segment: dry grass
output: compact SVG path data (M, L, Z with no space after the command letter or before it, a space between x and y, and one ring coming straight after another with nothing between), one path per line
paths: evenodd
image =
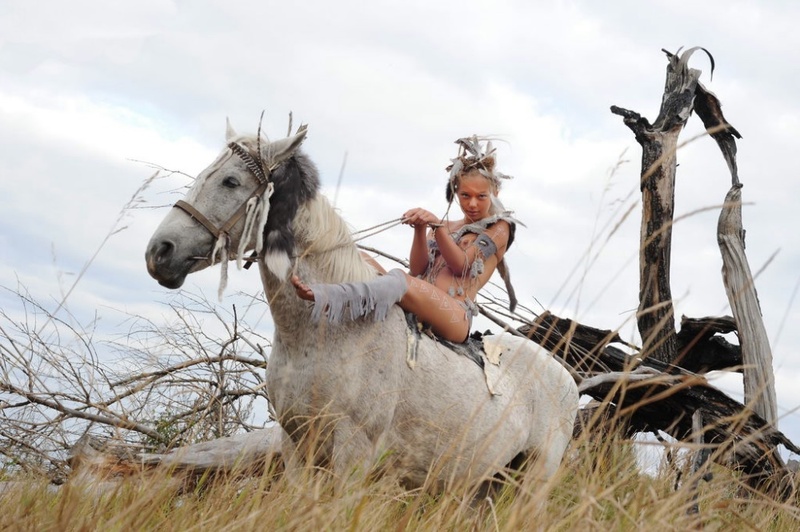
M527 481L524 476L504 484L493 501L472 505L471 490L455 488L439 494L403 490L393 478L336 480L328 473L305 469L282 475L265 474L240 479L202 479L187 488L162 472L101 483L83 483L77 480L56 489L33 477L8 486L0 494L0 529L29 530L276 530L657 530L685 530L695 528L710 530L800 530L800 511L795 498L784 504L747 490L728 469L716 468L712 480L699 482L695 491L692 476L684 470L683 482L676 490L676 470L663 464L653 473L644 474L636 464L634 442L613 435L594 433L574 441L556 478L545 485ZM696 498L698 513L692 513Z

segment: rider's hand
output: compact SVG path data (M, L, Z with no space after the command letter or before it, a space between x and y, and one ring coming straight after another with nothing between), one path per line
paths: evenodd
M410 225L416 228L420 227L437 226L441 224L440 219L430 212L421 208L414 208L403 214L401 221L404 224Z

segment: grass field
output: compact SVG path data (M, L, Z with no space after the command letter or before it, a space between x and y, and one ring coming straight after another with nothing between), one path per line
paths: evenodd
M730 470L713 465L713 479L696 482L688 470L682 471L682 482L676 482L679 467L663 463L644 474L637 464L633 441L595 433L574 440L558 475L545 484L523 477L505 481L492 501L484 500L474 503L470 489L454 487L438 494L404 490L391 477L336 479L327 473L308 469L282 475L266 474L234 478L202 478L184 485L176 476L153 472L99 482L75 480L55 489L41 479L29 478L6 484L0 495L0 529L5 530L500 530L763 530L787 531L800 529L800 510L796 496L784 503L747 489Z

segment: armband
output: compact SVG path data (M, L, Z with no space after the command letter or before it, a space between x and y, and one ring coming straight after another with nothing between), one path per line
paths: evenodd
M474 244L478 249L483 257L486 258L493 256L497 251L497 247L494 241L485 233L481 233L474 242Z

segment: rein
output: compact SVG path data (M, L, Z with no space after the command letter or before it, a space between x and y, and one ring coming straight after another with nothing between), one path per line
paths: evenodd
M390 220L352 233L354 236L363 233L367 233L354 239L354 243L380 233L401 224L403 219L401 218L395 218L397 219Z

